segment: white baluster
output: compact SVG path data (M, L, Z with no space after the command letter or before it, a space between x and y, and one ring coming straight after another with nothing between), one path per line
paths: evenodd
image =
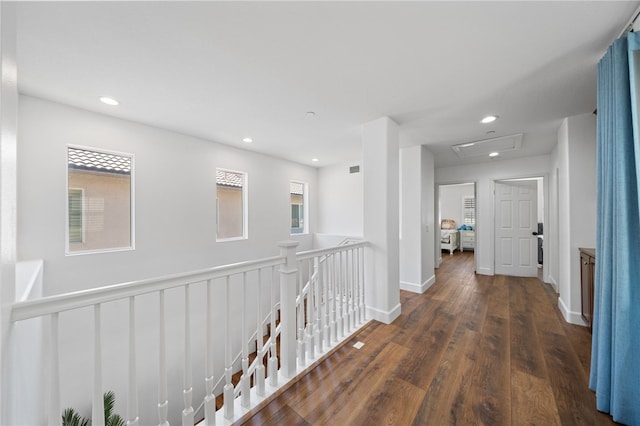
M359 247L359 262L360 280L359 278L360 284L361 293L360 300L360 314L362 322L366 321L366 309L365 302L366 304L365 295L365 279L364 260L365 252L364 247Z
M94 307L94 363L93 386L92 417L92 425L97 426L104 426L105 419L104 416L104 404L102 386L102 376L101 331L101 305L97 303Z
M129 374L128 382L127 425L130 426L135 426L139 425L138 407L137 369L136 360L137 355L136 346L136 320L135 297L129 297L129 358L128 362Z
M311 360L315 358L314 333L314 284L315 280L313 276L314 272L313 263L313 259L308 259L308 270L309 282L306 308L307 318L305 338L305 342L306 346L308 359Z
M330 276L329 271L330 261L330 257L327 255L323 264L322 268L324 272L322 276L323 296L323 302L324 318L323 322L324 328L324 332L323 336L324 342L328 349L331 345L330 320L330 301L329 286Z
M158 372L159 376L158 397L158 404L159 426L169 426L168 418L168 398L166 364L166 332L165 309L165 297L164 290L160 290L159 295L159 368Z
M337 296L338 298L337 289L337 271L336 273L337 265L336 266L337 260L335 253L331 254L330 277L331 299L331 311L330 315L331 319L331 344L336 343L338 339L337 332Z
M214 426L216 421L215 416L216 408L214 390L214 355L213 351L214 345L213 335L215 326L213 313L214 303L213 280L208 280L206 285L207 289L206 318L205 335L205 396L204 400L205 422L205 426Z
M183 388L184 408L182 414L182 426L194 426L194 410L192 404L193 393L192 380L191 347L191 334L190 311L190 285L186 285L184 289L184 295L185 299L184 308L185 313L184 322L184 355Z
M302 265L298 265L297 279L298 287L298 293L300 297L300 302L297 306L297 342L298 346L297 349L298 365L302 366L306 366L305 335L304 325L305 323L305 302L303 277L303 269Z
M344 337L344 327L343 318L344 308L343 303L344 299L343 286L343 279L344 275L343 270L343 260L342 251L337 253L337 263L336 270L337 276L336 285L337 308L336 306L337 316L337 339Z
M261 288L263 284L263 270L259 270L258 273L257 302L257 313L256 336L256 353L258 361L255 372L256 394L262 398L265 394L265 371L263 363L264 357L263 351L264 335L262 325L263 317L261 313Z
M359 272L359 248L354 249L354 270L355 274L354 285L354 301L355 317L355 321L357 325L361 324L361 320L359 306L360 293Z
M316 274L315 287L315 313L316 313L314 321L314 337L318 354L323 352L322 326L321 324L322 318L322 272L320 262L320 257L316 256L314 259L314 273Z
M230 277L226 275L226 288L225 341L225 371L224 402L224 416L227 420L233 418L234 414L234 387L232 383L232 354L230 330L231 322L231 316ZM214 424L212 421L211 426Z
M273 266L271 269L271 276L272 274L270 293L271 293L270 308L270 341L269 354L270 354L268 366L269 383L273 386L277 386L278 380L278 361L276 347L276 317L277 313L276 306L276 290L277 278L279 274Z
M349 325L350 331L354 329L356 324L355 319L354 307L355 299L355 272L354 253L353 249L349 251L349 260L350 269L349 267L350 275L350 282L348 296L349 294Z
M249 358L247 324L246 321L248 312L247 311L247 287L246 278L247 274L245 271L242 276L242 289L243 293L242 300L242 317L241 322L242 330L241 334L242 338L242 369L243 373L240 380L241 398L241 405L246 408L250 406L250 377L248 373Z
M59 363L59 314L57 313L51 314L50 323L51 344L50 349L50 364L49 368L50 372L49 403L49 408L48 425L61 425L60 396L60 389L59 374L60 370Z

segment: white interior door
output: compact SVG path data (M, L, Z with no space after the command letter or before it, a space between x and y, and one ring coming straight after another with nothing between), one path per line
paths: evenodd
M532 234L537 231L537 182L533 179L523 181L506 181L496 182L495 191L495 274L529 277L537 277L537 237Z

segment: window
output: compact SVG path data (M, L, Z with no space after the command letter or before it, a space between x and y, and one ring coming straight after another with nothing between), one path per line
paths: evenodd
M133 248L133 224L132 181L133 159L131 155L110 153L92 149L68 147L68 173L67 236L67 254L94 252Z
M305 221L306 197L306 184L304 183L291 181L290 186L291 221L291 234L300 234L308 232Z
M240 239L247 238L246 234L246 195L247 177L245 173L220 169L216 169L216 187L217 209L217 240Z
M475 225L475 197L471 196L466 196L468 197L463 197L463 224L468 225Z

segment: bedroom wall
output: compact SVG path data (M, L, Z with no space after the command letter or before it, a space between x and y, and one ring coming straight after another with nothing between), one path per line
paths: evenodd
M493 191L495 179L505 179L546 176L550 169L550 155L543 155L511 160L493 160L489 162L460 166L444 167L435 169L435 177L436 185L443 185L462 182L476 182L476 207L477 211L476 234L476 250L477 274L494 275L494 205ZM439 252L434 255L439 256Z
M311 249L312 234L290 236L290 180L309 183L309 230L314 234L317 226L317 172L314 168L209 141L74 108L22 95L19 108L18 183L18 260L44 259L44 295L61 293L270 256L278 254L277 241L294 239L300 242L299 250ZM69 256L65 256L65 231L67 143L129 153L135 155L135 250ZM73 406L85 414L88 409L91 381L92 311L86 309L62 314L60 324L62 407ZM216 166L248 173L248 240L215 242L215 172ZM156 422L157 352L157 295L138 297L139 358L139 365L141 425ZM104 389L115 390L118 402L117 411L124 414L126 375L126 333L128 307L126 301L107 304L103 307ZM203 353L204 286L194 286L192 297L194 343L194 401L204 395ZM182 321L171 320L180 313L185 297L180 290L167 291L167 342L181 342ZM169 344L168 361L172 405L182 402L181 344ZM216 322L222 324L224 287L216 283ZM223 371L221 347L217 347L216 370L220 375ZM235 302L230 308L235 319L240 313L240 302ZM179 411L172 409L171 423L180 423ZM234 321L234 335L239 335L239 321ZM234 284L232 288L234 300L240 288ZM255 317L256 305L254 300L251 305ZM222 330L216 340L222 340Z

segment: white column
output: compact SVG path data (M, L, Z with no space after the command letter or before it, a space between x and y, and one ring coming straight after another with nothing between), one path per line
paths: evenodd
M278 244L280 248L280 255L286 257L286 263L280 266L280 283L281 289L280 293L281 303L281 372L285 378L291 378L295 376L296 372L296 283L297 273L296 248L299 242L293 241L285 241Z
M434 175L432 154L423 146L419 145L406 148L400 150L400 177L401 181L400 210L401 219L400 242L400 289L422 294L435 282L434 267L434 248L435 242L434 235Z
M399 286L399 132L398 125L386 116L363 125L363 176L364 198L364 239L370 242L365 259L365 277L367 316L382 322L390 323L400 315Z
M17 124L18 102L16 56L16 34L15 3L0 2L0 71L1 77L0 100L0 424L12 424L16 422L12 412L11 392L12 388L10 340L10 306L15 300L15 274L17 230Z

